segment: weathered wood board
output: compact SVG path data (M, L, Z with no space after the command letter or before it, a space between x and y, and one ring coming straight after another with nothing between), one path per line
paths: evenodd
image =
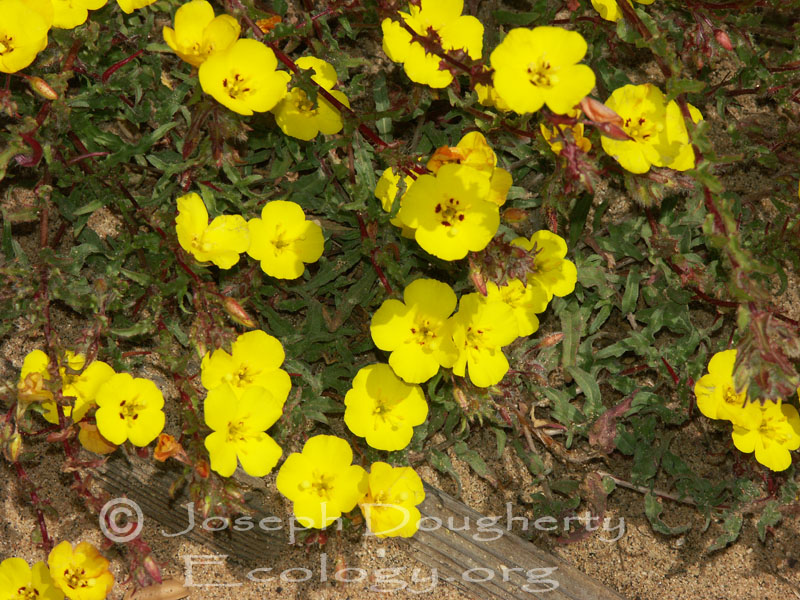
M488 542L485 528L482 533L475 524L484 516L447 494L425 483L426 499L418 508L428 523L453 524L453 530L447 527L429 527L404 542L408 552L429 569L437 569L439 579L457 587L465 594L480 600L515 600L537 598L552 600L625 600L620 595L587 576L565 561L504 530L497 530L497 538ZM190 527L188 512L183 506L189 501L187 496L169 499L168 489L177 473L163 466L154 467L146 462L134 465L122 459L112 459L101 471L97 479L108 493L117 497L126 496L138 504L147 520L156 521L165 531L180 532ZM280 555L288 542L285 531L266 531L258 526L246 531L237 531L235 537L224 531L212 533L196 527L185 533L186 537L245 565L258 564ZM271 516L259 505L257 493L247 503L253 510L252 518L255 522Z

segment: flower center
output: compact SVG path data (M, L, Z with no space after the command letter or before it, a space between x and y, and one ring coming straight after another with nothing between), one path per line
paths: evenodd
M214 246L209 242L204 240L202 235L194 237L191 242L191 246L195 251L202 252L210 252Z
M80 569L77 567L71 567L64 570L64 577L65 583L72 589L89 587L89 585L94 581L86 578L84 569Z
M553 68L547 60L542 59L528 64L527 71L529 81L533 86L547 88L553 87L558 81Z
M4 55L4 54L12 52L14 50L13 43L13 38L4 34L0 36L0 56Z
M223 86L230 97L235 99L250 92L250 88L249 85L244 77L236 72L232 78L223 78Z
M373 417L382 421L390 425L393 431L399 430L401 418L398 415L396 409L398 402L397 400L392 400L379 397L377 398L375 407L373 410Z
M245 437L244 433L245 425L243 421L236 422L228 422L228 431L227 442L232 443L238 441L244 441Z
M232 374L230 381L231 385L238 387L245 387L253 383L255 376L255 374L250 371L247 365L242 365L239 370Z
M784 445L788 441L790 437L787 430L785 419L777 417L773 415L764 415L759 430L760 435L767 438L780 445Z
M627 133L638 142L644 142L663 129L663 125L652 121L648 121L643 115L638 118L627 118L624 124L624 128Z
M39 592L34 588L32 589L29 585L18 588L16 598L20 600L38 600Z
M310 490L324 501L330 501L334 486L335 476L327 473L320 473L315 471L312 475L311 480L303 480L299 485L300 491L306 491Z
M735 406L742 407L742 399L731 386L727 386L722 394L726 404L730 404L731 406Z
M303 113L311 115L316 115L318 110L314 108L314 104L309 100L307 95L301 90L299 90L299 93L294 96L294 105L297 111Z
M450 198L444 203L438 203L434 209L441 221L441 225L445 227L450 227L464 220L465 216L461 207L460 206L460 201L454 198Z
M466 331L465 340L465 345L477 351L483 346L483 337L486 332L484 329L469 326Z
M421 346L426 347L434 344L437 340L436 328L429 318L422 317L410 329L412 336L413 342Z
M138 413L141 411L142 407L138 401L138 396L134 396L133 398L127 399L120 401L119 407L120 409L119 416L121 420L134 421L138 419Z

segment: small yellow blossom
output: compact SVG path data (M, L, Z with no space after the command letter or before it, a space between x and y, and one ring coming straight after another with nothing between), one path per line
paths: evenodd
M108 0L52 0L54 14L53 23L53 27L64 29L72 29L86 22L89 10L96 10L105 6Z
M373 340L379 349L391 352L388 363L397 375L408 383L421 383L433 377L438 371L440 366L451 367L458 354L450 339L449 318L456 307L457 297L449 285L432 279L417 279L404 289L404 302L394 299L387 299L374 314L371 323L370 329Z
M744 453L755 452L756 461L774 471L785 471L792 463L790 451L800 449L800 416L795 406L768 400L762 405L758 402L751 402L744 408L742 417L733 426L732 439L737 449Z
M0 65L0 73L14 73L30 65L39 53L47 46L48 40L47 35L52 23L52 5L48 1L45 8L38 2L26 2L22 0L0 0Z
M388 451L402 450L409 444L413 435L413 427L425 422L428 412L428 406L422 391L419 385L406 383L397 376L389 365L381 363L366 366L360 369L353 380L352 388L346 393L344 422L355 435L366 438L367 444L376 449Z
M418 474L410 467L395 467L383 462L376 462L371 465L368 482L369 488L366 496L358 504L370 530L376 537L412 537L418 529L421 515L416 506L426 498L422 482Z
M337 437L328 435L317 435L307 440L301 453L292 453L280 468L276 481L276 486L280 493L293 502L293 511L296 518L302 526L312 528L324 528L331 524L345 512L352 510L368 491L368 475L361 466L351 464L353 456L352 450L346 441Z
M50 375L48 369L50 361L46 353L38 349L30 352L25 356L17 386L17 394L19 403L27 403L36 401L53 400L53 395L51 391L45 387L45 382L50 380Z
M548 303L547 293L540 285L534 284L527 285L518 279L510 279L505 285L499 286L493 282L486 283L488 301L498 300L508 305L513 311L518 327L518 337L524 337L530 335L538 330L539 322L537 314L544 312Z
M0 564L0 598L11 600L63 600L64 595L54 583L47 566L44 562L36 562L31 569L25 559L14 557L5 559Z
M499 228L499 207L488 199L490 192L490 181L485 175L471 167L454 164L448 164L441 167L435 175L423 175L418 178L403 197L398 215L404 224L415 229L415 239L424 250L444 260L457 260L465 257L469 251L479 251L486 247Z
M304 212L298 204L289 201L276 200L267 203L262 209L261 218L254 218L248 221L252 242L247 252L252 258L261 262L261 268L266 274L279 279L295 279L301 276L305 269L304 263L315 263L322 254L324 247L324 238L321 227L312 221L306 220Z
M96 425L81 421L79 424L79 430L78 439L81 445L88 451L101 455L109 454L113 452L117 449L116 445L112 444L101 435Z
M377 183L374 194L376 198L380 200L384 211L391 213L399 191L400 174L395 172L393 168L387 168L381 175ZM402 228L401 235L408 238L414 239L414 230L404 224L400 218L396 216L389 221L392 225ZM403 180L405 187L401 200L409 188L414 183L415 179L409 175L404 175Z
M69 600L103 600L110 592L114 583L114 578L108 569L109 561L102 556L95 547L86 542L79 543L74 549L69 541L64 541L53 548L49 555L48 560L49 569L55 585L61 589Z
M502 100L514 111L520 113L536 113L545 103L554 113L565 114L581 101L594 87L596 77L589 66L577 63L586 55L587 43L579 33L556 27L543 26L532 29L520 28L512 29L491 55L491 63L495 71L493 78L494 88Z
M505 101L500 97L492 84L477 83L474 88L477 94L479 103L484 106L493 107L503 112L507 112L511 110ZM482 72L487 73L491 72L490 68L484 65Z
M239 396L249 387L256 386L268 389L277 408L282 409L291 388L291 380L287 372L280 368L285 358L285 354L281 341L261 330L255 330L241 334L232 345L230 354L222 349L217 349L212 353L206 353L201 362L201 383L209 391L225 383L229 384Z
M239 39L225 50L213 53L199 67L199 79L203 91L231 110L243 115L250 115L254 112L265 112L270 110L287 94L287 85L291 78L287 72L276 70L278 65L274 52L261 42L251 39Z
M453 317L452 338L460 355L453 365L453 373L464 378L468 366L470 382L479 387L488 387L499 382L509 369L509 364L501 349L515 340L518 336L518 325L513 309L501 300L485 298L480 293L471 293L461 297L459 310Z
M566 258L567 248L566 241L558 235L546 230L540 230L533 234L529 240L523 237L512 240L511 244L520 247L533 254L532 259L533 263L530 271L527 276L527 285L538 285L545 289L549 303L553 296L563 297L569 294L574 290L577 280L577 269L574 263Z
M89 409L95 406L95 399L100 386L115 374L113 367L102 361L94 361L79 375L67 374L64 366L59 367L63 384L62 394L66 397L75 397L74 406L63 406L64 415L72 418L75 423L81 421ZM58 416L55 402L46 402L42 404L45 411L42 416L49 422L58 424ZM75 355L67 350L67 358L70 368L76 371L82 369L85 363L85 358L82 354Z
M463 0L422 0L418 5L410 5L408 13L400 11L399 16L414 32L422 36L428 35L431 30L437 34L444 50L464 50L471 59L478 60L482 57L483 34L483 26L477 18L470 16L462 16ZM452 82L453 76L449 71L440 69L441 57L435 54L428 53L420 43L413 40L411 33L397 21L387 18L382 21L383 41L383 50L393 62L403 63L405 71L411 81L437 88L444 88Z
M602 136L601 143L604 151L618 161L623 168L633 173L645 173L653 166L673 168L677 170L686 170L694 167L694 153L689 142L688 131L679 107L674 100L667 103L664 95L657 87L651 84L641 85L627 85L615 90L605 103L607 107L617 113L623 120L622 129L633 139L629 140L617 140ZM701 113L690 104L689 109L693 121L697 122L702 119Z
M623 14L615 0L591 0L592 5L602 18L609 21L619 21L623 16ZM636 0L636 2L646 5L652 4L655 0Z
M238 459L246 473L255 477L263 477L274 468L282 454L282 449L266 432L282 415L282 405L275 400L267 389L251 385L238 396L229 384L223 383L209 391L204 404L204 413L205 423L214 431L205 438L205 446L209 453L211 469L225 477L230 477L235 471Z
M250 245L250 233L245 219L240 215L219 215L209 224L208 220L209 216L202 198L195 192L177 198L178 214L176 218L176 231L181 247L201 262L211 262L223 269L231 269L239 260L240 254L246 252Z
M131 14L135 10L146 7L154 3L157 0L116 0L121 10L127 14Z
M200 66L209 56L215 52L226 50L237 40L240 34L240 25L234 17L224 14L215 17L212 5L205 0L193 0L182 5L176 12L174 19L175 29L165 26L161 32L165 41L170 47L181 59L194 66Z
M338 133L344 127L340 111L320 94L317 95L316 106L301 88L295 87L272 110L277 124L285 134L306 141L313 139L320 132L326 135ZM311 79L320 85L345 106L350 107L347 97L340 91L332 89L337 81L336 73L332 65L323 60L313 57L302 57L295 62L300 69L313 69L315 73Z
M715 353L709 362L708 369L708 374L702 376L696 383L694 389L697 401L697 405L702 414L711 419L724 419L736 423L745 417L744 409L747 402L747 389L737 394L733 377L734 366L737 353L736 348Z
M152 380L141 378L135 378L127 373L120 373L113 376L101 385L97 393L96 402L99 407L95 415L97 427L102 436L115 445L120 445L128 439L135 446L143 447L153 441L163 429L165 422L165 415L163 411L164 399L162 393Z
M565 143L562 138L570 139L571 135L572 142L578 147L580 151L586 153L590 151L591 147L591 143L589 139L584 136L584 126L581 122L571 126L565 125L557 125L551 128L547 127L544 123L540 123L540 130L545 140L555 155L560 155ZM566 116L578 119L581 115L580 110L573 110L568 112Z

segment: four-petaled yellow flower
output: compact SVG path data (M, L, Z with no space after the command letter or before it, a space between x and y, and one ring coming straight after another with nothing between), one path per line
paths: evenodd
M458 311L453 317L453 340L460 355L453 365L453 373L464 378L468 366L470 382L479 387L488 387L499 382L509 369L509 364L502 351L502 347L508 345L518 337L517 319L512 308L503 301L485 298L480 293L470 293L461 297Z
M301 453L292 453L281 467L276 480L276 486L280 493L293 502L293 512L299 523L308 528L324 528L331 524L345 512L351 511L364 496L368 488L368 475L360 465L352 465L352 450L346 441L337 437L328 435L317 435L307 440Z
M774 471L783 471L791 465L792 461L790 451L800 449L800 416L795 406L768 400L762 406L758 401L749 403L742 411L742 415L738 422L734 422L732 437L734 444L738 450L744 453L755 452L756 461Z
M421 383L433 377L438 371L440 366L451 367L457 355L450 336L449 318L457 306L457 296L447 284L431 279L417 279L404 289L404 302L394 299L387 299L373 315L370 329L373 340L378 348L390 352L389 364L396 374L408 383Z
M605 104L610 109L617 113L623 120L622 129L633 139L629 140L617 140L603 136L600 141L605 152L617 160L623 168L633 173L645 173L653 166L685 170L695 167L694 153L689 140L687 128L679 107L674 100L667 103L664 94L655 86L649 83L640 85L627 85L615 90ZM695 123L702 119L701 113L693 106L689 105L689 112Z
M114 578L108 569L109 561L102 556L95 547L87 542L81 542L74 549L69 541L64 541L53 548L48 557L49 570L55 585L71 600L103 600L110 592L114 583Z
M209 225L209 216L202 198L195 192L177 198L178 214L176 218L176 230L179 242L182 248L191 254L200 262L210 261L222 269L231 269L239 260L240 254L246 252L250 245L250 233L245 219L240 215L218 215Z
M617 21L623 17L623 14L615 0L591 0L591 4L604 20ZM636 2L646 5L652 4L655 0L636 0ZM630 5L632 3L628 0Z
M54 14L53 19L53 27L65 29L72 29L86 22L89 10L96 10L105 6L108 0L52 0Z
M209 56L215 52L226 50L238 39L240 32L240 25L234 17L224 14L215 17L213 7L205 0L193 0L182 5L176 12L174 19L175 29L165 26L162 32L165 41L170 47L181 59L194 66L200 66Z
M272 109L277 124L285 134L306 141L313 139L320 132L326 135L338 133L343 127L341 113L319 93L315 104L301 88L295 87ZM323 60L313 57L302 57L295 62L300 69L313 69L315 73L311 78L344 105L350 107L349 102L345 94L340 91L332 89L338 80L334 67Z
M527 285L539 285L546 291L548 303L554 296L562 297L570 294L574 290L577 279L577 269L574 263L565 258L567 251L566 241L558 235L546 230L540 230L533 234L529 240L523 237L514 239L511 244L519 247L533 254L531 270L527 275Z
M381 201L382 208L386 212L391 213L399 191L400 174L395 172L393 168L387 168L383 172L376 185L374 193L375 197ZM401 235L408 238L414 239L414 230L404 224L397 215L390 220L391 225L402 228ZM400 198L402 204L402 198L414 182L415 178L404 174L403 179L405 190Z
M238 459L246 473L255 477L265 476L274 468L282 454L282 449L266 432L282 415L282 404L277 402L266 388L251 385L238 396L228 383L223 383L209 392L204 403L204 413L205 423L214 431L205 438L205 446L209 453L211 469L225 477L230 477L235 471Z
M404 224L415 229L415 239L424 250L444 260L455 260L464 258L469 251L479 251L485 248L499 227L499 207L488 199L490 194L490 181L483 173L471 167L455 164L446 164L434 175L422 175L414 183L402 199L398 215Z
M512 29L491 55L491 63L495 71L493 78L494 88L501 99L514 111L520 113L533 113L546 104L554 113L565 114L581 101L594 87L596 77L590 67L577 63L586 55L587 43L579 33L552 26L543 26L532 29L520 28Z
M366 438L367 444L376 449L390 451L401 450L409 444L413 435L413 427L424 423L428 413L428 406L422 391L419 385L406 383L397 376L389 365L382 363L367 366L360 369L353 380L352 388L346 393L345 400L346 410L344 416L345 423L354 434Z
M0 0L0 65L0 73L14 73L30 65L39 53L47 46L48 40L47 35L53 21L53 9L50 2L25 2L21 0Z
M422 36L427 36L431 30L437 34L443 50L464 50L468 56L474 60L480 59L482 55L483 35L483 25L474 17L461 15L463 8L463 0L421 0L418 6L412 4L409 8L410 13L399 12L401 19L416 33ZM403 63L405 71L411 81L428 85L435 88L444 88L452 82L453 76L449 70L440 70L441 57L433 53L428 53L420 43L413 40L411 33L397 21L387 18L381 23L383 34L383 50L393 62Z
M302 209L296 202L277 200L267 203L262 210L261 218L252 218L248 222L252 242L247 252L253 258L260 261L262 270L268 275L281 279L295 279L301 276L305 269L304 263L312 263L318 260L322 254L324 246L324 238L321 227L315 223L306 219Z
M418 529L421 515L416 506L425 499L423 484L418 474L410 467L395 467L383 462L376 462L371 465L368 482L369 488L366 496L358 503L370 531L378 537L412 537Z
M121 10L127 14L131 14L135 10L146 7L154 3L157 0L116 0Z
M145 447L160 434L165 424L165 415L162 409L164 405L164 396L152 380L141 378L135 378L125 372L114 375L101 385L97 393L96 402L99 407L95 416L98 429L102 436L113 444L120 445L128 439L135 446Z
M707 374L702 376L696 383L694 389L697 401L697 405L702 414L711 419L724 419L736 423L746 416L744 410L747 399L747 389L737 394L733 377L734 366L737 353L736 348L715 353L709 362Z
M285 354L282 344L274 337L261 330L255 330L241 334L232 345L230 354L222 349L216 349L213 353L207 352L201 362L201 383L209 391L225 383L229 384L237 395L241 396L246 389L252 386L258 386L269 390L273 401L278 409L282 409L291 388L291 380L287 372L280 368L285 358Z
M214 52L199 67L199 80L203 91L231 110L243 115L250 115L254 112L265 112L270 110L287 94L287 85L291 78L288 73L276 70L278 64L274 52L261 42L251 39L239 39L225 50Z
M509 306L512 310L518 326L518 337L524 337L530 335L538 330L539 322L537 314L544 312L548 303L547 293L541 286L534 283L527 285L518 279L509 279L505 285L499 286L493 282L486 282L487 301L499 300Z
M31 569L25 559L14 557L5 559L0 564L0 598L11 600L63 600L64 595L59 588L55 586L47 565L43 562L36 562Z

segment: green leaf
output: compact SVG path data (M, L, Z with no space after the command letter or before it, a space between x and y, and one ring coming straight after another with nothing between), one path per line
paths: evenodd
M691 528L691 524L676 526L672 527L663 522L660 517L663 511L663 507L659 498L651 493L645 494L645 513L651 525L656 532L666 535L678 535L687 531Z
M580 388L585 397L585 400L582 411L588 420L592 421L603 412L603 405L599 386L595 378L590 374L576 366L565 367L566 369L574 379Z
M731 513L725 519L723 523L723 532L708 548L708 553L724 548L731 543L737 540L740 534L743 521L743 517L739 514Z

